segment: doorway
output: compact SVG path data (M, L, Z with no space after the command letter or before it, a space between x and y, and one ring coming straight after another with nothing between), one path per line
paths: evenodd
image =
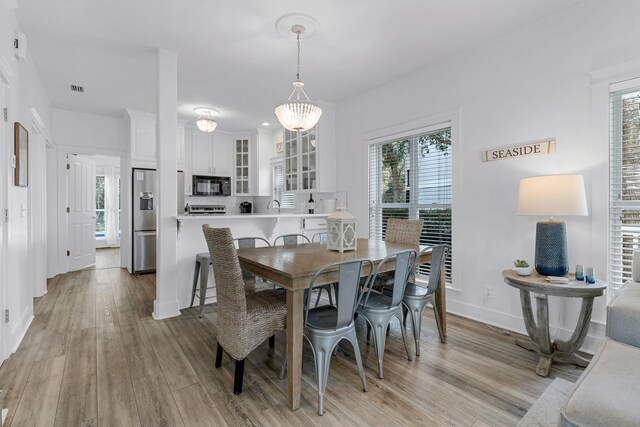
M73 162L71 168L69 178L69 201L71 205L74 200L79 197L87 208L83 213L86 217L81 229L76 222L72 224L72 216L69 217L69 237L70 247L75 248L75 259L72 248L69 263L69 270L115 268L120 266L120 252L121 230L120 224L121 200L120 157L97 155L91 156L74 156L74 162L82 162L86 171L82 175L73 172ZM73 239L79 242L87 242L86 247L78 248ZM79 187L83 188L84 194L79 196Z

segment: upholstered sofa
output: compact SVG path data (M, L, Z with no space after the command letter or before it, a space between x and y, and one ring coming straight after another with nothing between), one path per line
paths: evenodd
M606 340L597 351L588 367L580 378L561 411L560 426L640 426L640 283L627 282L621 289L607 308Z

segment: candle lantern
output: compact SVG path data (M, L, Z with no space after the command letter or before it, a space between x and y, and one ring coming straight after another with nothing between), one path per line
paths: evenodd
M345 207L341 206L335 209L337 210L327 217L327 231L328 229L327 248L330 250L336 250L340 252L343 252L357 249L356 224L356 217L347 211Z

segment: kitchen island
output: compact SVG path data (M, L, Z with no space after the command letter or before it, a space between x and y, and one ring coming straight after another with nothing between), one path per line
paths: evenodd
M253 214L197 215L179 215L175 217L178 223L177 258L178 298L181 309L189 307L192 291L195 257L197 253L209 252L202 229L203 224L208 224L213 227L229 227L234 238L249 237L262 237L271 242L278 236L285 234L298 233L307 235L310 240L314 233L326 231L326 218L329 214L294 214L257 213ZM207 303L215 302L215 289L210 289L207 293ZM214 286L214 274L210 271L209 278L209 288ZM193 304L199 304L196 300Z

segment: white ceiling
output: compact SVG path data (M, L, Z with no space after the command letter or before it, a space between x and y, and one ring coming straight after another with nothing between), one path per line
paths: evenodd
M30 51L54 107L120 117L123 108L154 112L156 84L155 48L160 47L178 52L178 94L179 116L194 119L192 109L197 106L210 106L220 110L219 130L248 130L267 120L274 129L277 121L273 112L275 104L288 96L295 76L295 41L281 38L274 25L281 15L294 13L309 15L320 23L320 31L311 38L302 41L301 78L311 99L336 103L428 66L433 63L499 36L516 30L582 1L577 0L305 0L108 0L20 0L16 14L22 30L27 34ZM66 87L71 83L85 86L85 94L72 93Z

